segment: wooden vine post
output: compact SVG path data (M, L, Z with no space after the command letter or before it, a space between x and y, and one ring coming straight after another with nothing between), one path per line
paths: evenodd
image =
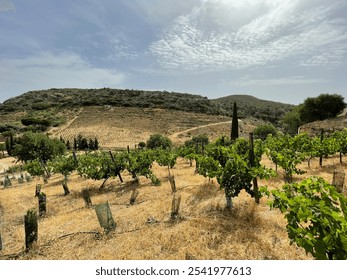
M181 197L180 195L176 197L175 193L172 200L171 214L171 218L172 220L176 220L179 216L179 210L181 201Z
M116 163L113 155L111 151L109 151L110 156L112 161L116 168ZM121 183L123 183L123 180L121 175L119 171L118 174L117 174Z
M249 163L250 167L254 167L255 165L254 145L254 135L255 134L251 133L249 135L250 148L249 155ZM259 191L257 177L254 177L253 180L253 185L255 197L255 202L259 204L260 200L260 196Z
M41 184L37 184L36 186L35 193L35 197L38 197L41 191L42 185Z
M86 188L82 190L82 196L85 203L85 205L88 209L89 208L92 206L92 201L91 201L89 189Z
M68 180L66 176L65 177L62 182L62 184L64 191L64 195L68 195L70 192L67 184L67 180Z
M323 142L324 138L324 129L321 129L320 139L321 143ZM323 155L320 155L319 162L319 166L322 167L323 163Z
M174 175L169 175L168 177L171 187L173 193L176 193L177 190L175 180Z
M12 184L10 179L8 175L5 175L4 182L4 188L8 188L8 187L12 186Z
M140 192L136 189L134 189L130 198L130 205L134 205L137 197L138 197L139 193Z
M344 185L345 179L345 173L341 171L335 170L333 173L333 177L332 184L340 194L341 192L342 194Z
M39 212L39 216L41 217L45 215L46 213L46 194L42 192L40 192L40 194L38 196Z
M1 252L3 248L2 245L2 237L0 232L0 250Z
M95 205L95 209L97 216L99 222L101 227L105 230L105 233L108 233L112 231L116 228L116 224L113 218L109 204L106 201L106 203Z
M33 243L37 241L38 237L38 226L36 210L34 209L30 209L32 210L28 210L26 215L24 216L25 228L25 244L26 250L29 250Z

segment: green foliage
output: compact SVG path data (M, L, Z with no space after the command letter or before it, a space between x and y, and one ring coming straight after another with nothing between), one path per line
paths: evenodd
M299 128L303 123L300 118L300 112L302 105L298 105L300 106L295 106L292 110L285 114L281 121L282 126L284 133L292 135L292 136L297 134Z
M216 178L220 183L223 170L219 162L219 161L210 156L207 156L197 155L196 158L198 168L197 169L198 173L203 176L206 177L211 178L209 179Z
M37 110L45 110L53 106L53 104L46 102L38 102L36 103L35 103L31 105L32 109Z
M4 143L0 143L0 152L4 153L6 150L6 144Z
M55 173L59 173L65 176L66 177L70 175L73 171L75 171L78 165L73 156L58 156L48 163L48 167Z
M138 148L140 149L144 149L146 147L146 143L142 141L138 143Z
M76 152L77 150L86 151L84 150L94 151L99 149L99 142L97 138L95 137L94 139L90 138L89 139L85 137L81 134L78 135L78 136L74 138L74 144L73 148ZM66 143L67 148L68 147L71 145L69 144L71 143Z
M273 200L270 204L272 208L278 209L284 214L288 224L286 226L290 240L303 248L315 258L321 260L332 259L347 260L347 200L343 195L338 193L335 188L327 183L321 178L310 178L300 183L286 184L282 190L273 190L271 193Z
M24 168L30 175L35 176L43 176L45 173L45 171L41 163L38 159L33 159L35 160L31 160L25 163Z
M299 136L292 137L289 135L279 135L275 137L269 134L265 142L265 152L270 159L277 165L283 168L285 172L284 178L285 182L291 182L293 174L303 174L303 171L297 168L297 165L305 160L305 153L298 149L301 145L297 145L297 140Z
M128 89L113 89L107 88L91 89L51 88L53 89L32 91L6 101L0 105L0 111L31 111L34 109L36 114L51 110L57 107L62 108L66 108L86 106L101 106L105 105L131 107L146 108L150 107L186 111L209 114L219 114L223 115L227 112L220 105L205 97L197 95L172 92L158 91L148 91Z
M64 154L66 150L66 146L58 139L50 139L46 134L27 132L17 139L16 142L13 153L18 159L18 160L26 162L27 161L38 159L44 162L51 160L55 157Z
M149 139L147 140L146 147L149 149L171 149L172 145L172 141L167 137L160 134L153 134L155 135L151 135Z
M112 177L116 177L120 172L126 168L126 158L123 153L117 153L114 157L114 163L110 155L104 152L97 153L96 151L92 153L87 153L79 156L78 161L77 171L79 175L84 177L88 179L97 180L104 180L100 188L101 189L104 187L107 180Z
M127 164L126 169L131 173L132 173L134 178L140 176L144 176L147 178L151 179L152 183L156 185L157 185L161 184L159 180L151 170L151 169L153 163L156 159L157 152L150 150L139 150L135 151L131 151L131 152L126 154L127 160Z
M327 157L330 155L334 155L339 149L338 142L336 138L332 137L325 137L322 139L319 137L314 137L313 139L312 137L313 147L313 153L315 157Z
M269 134L274 135L278 134L276 129L273 125L267 124L263 124L265 125L260 125L253 131L254 135L254 137L258 139L265 140L266 138Z
M345 129L341 131L336 131L330 136L336 140L337 148L337 150L340 154L340 163L342 163L342 155L343 155L347 154L347 129Z
M4 123L5 124L0 124L0 132L2 136L7 137L11 134L13 134L14 131L18 130L18 127L16 125L12 124Z
M192 147L192 146L195 147L197 145L203 145L205 146L209 144L209 139L207 135L203 134L201 135L197 135L192 137L192 139L188 140L185 142L185 146Z
M221 188L225 190L225 194L227 199L228 207L232 207L231 198L235 197L243 190L247 191L251 196L255 196L255 191L253 188L253 182L257 177L262 178L268 178L273 176L273 172L260 164L261 157L263 153L263 147L260 140L254 142L254 155L252 163L250 163L251 159L250 146L249 142L242 138L238 138L232 145L227 146L221 145L220 139L208 145L204 155L199 155L195 154L195 158L197 162L197 170L200 175L211 178L216 178Z
M228 112L232 112L234 102L236 102L238 106L238 117L241 119L251 116L274 124L275 126L280 125L280 121L286 113L290 111L294 106L292 105L282 103L259 99L252 96L246 95L232 95L216 99L217 103Z
M25 126L36 125L40 125L45 126L47 127L52 125L51 121L47 119L36 118L34 117L28 116L30 117L25 117L21 119L22 124Z
M8 137L7 136L5 142L6 150L9 156L12 156L13 155L13 151L15 143L14 137L13 133L10 133Z
M161 166L167 166L168 168L172 168L175 166L178 155L177 153L172 151L166 150L157 150L155 155L155 159L157 163Z
M304 102L299 111L300 119L303 123L307 123L312 122L318 120L322 120L336 117L346 106L344 99L341 95L335 94L322 94L315 98L307 98Z

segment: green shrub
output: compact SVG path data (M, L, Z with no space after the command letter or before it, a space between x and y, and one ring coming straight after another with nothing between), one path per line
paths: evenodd
M172 145L172 141L167 137L160 134L153 134L155 135L151 135L149 139L147 141L146 145L148 149L160 149L158 148L165 149L171 149Z
M193 136L191 140L187 140L185 143L185 146L191 147L192 146L201 145L205 145L205 146L209 144L209 139L207 135L203 134L204 135L199 135Z
M272 125L268 124L263 124L265 125L261 125L256 128L253 133L254 133L255 138L256 138L260 139L265 140L269 134L276 136L277 132L276 128Z

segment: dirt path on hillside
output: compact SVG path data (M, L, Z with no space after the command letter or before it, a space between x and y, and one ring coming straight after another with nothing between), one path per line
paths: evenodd
M80 108L73 118L69 120L64 124L58 127L54 128L51 129L50 132L52 135L57 136L57 134L59 134L64 130L68 128L79 116L83 109L84 108Z
M205 125L203 125L187 129L173 134L168 137L174 142L178 142L180 140L180 136L181 134L185 134L192 131L196 130L213 126L223 125L224 124L228 124L232 122L230 121L226 121L224 122L212 123Z

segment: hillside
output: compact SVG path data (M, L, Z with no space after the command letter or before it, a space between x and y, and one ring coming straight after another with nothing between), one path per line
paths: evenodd
M191 94L161 91L125 90L105 88L100 89L55 89L31 91L5 101L0 107L0 112L4 113L9 112L27 111L34 110L45 110L51 108L71 108L89 106L105 106L147 108L156 108L214 115L228 116L232 116L232 105L235 100L238 104L238 111L240 118L253 117L267 121L278 123L282 116L292 108L292 105L262 100L246 95L234 95L222 98L211 100L203 96Z
M346 128L347 128L347 116L345 115L340 115L339 117L331 119L329 119L321 121L317 121L302 125L299 129L300 134L301 133L307 133L310 135L319 135L321 130L323 129L326 133L332 133L337 130L342 130Z
M249 116L250 116L270 122L274 124L278 124L282 117L294 107L293 105L286 104L272 101L259 99L255 97L248 95L232 95L216 99L214 101L220 104L225 104L221 105L224 110L228 111L232 111L232 106L235 101L240 109L238 111L240 119Z

